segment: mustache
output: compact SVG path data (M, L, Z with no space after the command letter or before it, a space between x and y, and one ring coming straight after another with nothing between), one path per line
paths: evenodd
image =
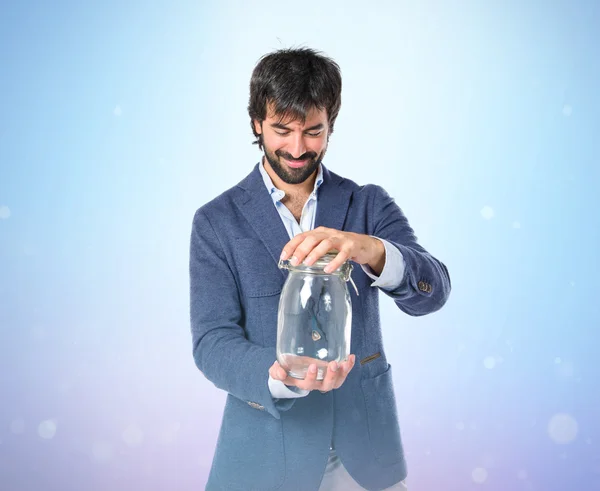
M289 161L301 161L309 159L314 160L317 156L318 155L314 152L308 152L304 154L298 158L295 158L289 154L288 153L277 150L275 153L278 157L283 158Z

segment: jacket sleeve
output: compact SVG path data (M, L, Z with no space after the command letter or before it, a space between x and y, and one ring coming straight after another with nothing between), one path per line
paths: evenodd
M268 370L276 359L275 348L263 347L250 342L246 337L242 324L243 313L236 279L227 261L218 237L204 211L199 208L194 217L191 236L189 273L190 277L190 314L193 349L193 355L196 365L206 378L219 388L246 402L254 408L267 411L276 418L280 419L280 412L288 409L294 404L294 399L276 399L272 397L268 385Z
M451 282L447 268L444 264L429 253L418 243L414 232L400 208L384 189L379 186L371 185L374 189L372 197L372 235L386 240L398 248L404 259L405 265L403 277L398 287L392 290L381 289L384 293L392 298L400 310L412 316L421 316L438 311L447 302L451 289Z

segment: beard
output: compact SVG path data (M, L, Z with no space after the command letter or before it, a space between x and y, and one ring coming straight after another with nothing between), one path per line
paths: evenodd
M280 179L287 184L299 184L305 181L317 170L323 159L327 149L326 147L318 156L315 152L308 152L296 159L289 154L278 150L273 153L268 150L265 145L265 156L271 167ZM282 162L282 158L290 161L309 160L302 168L291 168Z

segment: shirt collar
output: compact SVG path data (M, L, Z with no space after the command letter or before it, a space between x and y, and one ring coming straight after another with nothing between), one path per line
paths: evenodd
M272 198L274 202L278 202L285 196L285 192L279 189L273 184L272 180L264 168L263 160L261 159L259 166L259 170L263 179L263 181ZM314 187L312 192L309 198L316 198L316 194L317 190L323 182L323 168L321 163L318 168L318 172L315 181Z

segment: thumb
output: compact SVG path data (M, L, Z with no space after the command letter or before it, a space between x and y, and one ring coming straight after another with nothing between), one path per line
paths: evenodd
M273 379L280 380L284 380L287 374L282 374L284 371L276 360L269 370L269 373Z

